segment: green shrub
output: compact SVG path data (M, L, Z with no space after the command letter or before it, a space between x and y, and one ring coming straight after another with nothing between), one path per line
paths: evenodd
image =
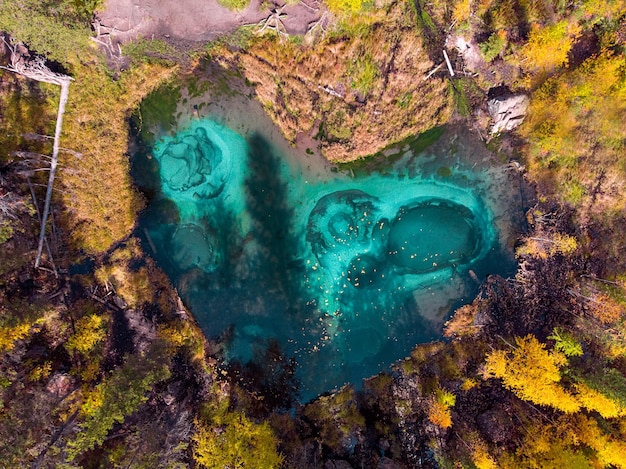
M500 32L496 32L489 37L485 42L479 44L479 48L486 62L491 62L502 53L507 43L506 34L501 34Z
M563 353L568 357L581 356L583 355L583 350L581 344L570 334L557 327L554 330L552 335L548 336L548 339L551 339L555 341L554 349Z
M579 204L583 199L586 194L586 190L584 186L577 180L573 180L566 183L563 188L564 192L563 196L565 200L575 206Z
M235 11L239 11L244 9L248 6L249 2L249 0L218 0L221 5L231 10Z
M397 104L400 109L407 109L413 97L413 92L411 91L407 91L398 99Z
M0 30L7 32L13 37L23 42L33 51L59 63L66 64L90 47L88 40L90 32L87 24L72 24L71 28L66 25L73 23L71 15L66 15L67 9L60 8L52 11L38 0L23 0L19 2L15 1L3 2L0 12Z
M326 3L330 11L337 14L348 13L354 13L359 12L363 10L365 6L363 0L327 0Z
M372 90L379 72L378 67L370 53L362 53L348 68L348 73L352 79L351 86L354 89L366 95Z
M4 243L10 239L13 235L13 229L9 222L2 221L4 222L0 222L0 245Z
M457 111L460 115L466 117L470 115L470 108L463 84L461 80L453 80L449 82L450 91L453 96Z
M123 53L136 63L159 63L165 65L173 65L175 61L181 57L182 53L173 46L165 41L160 39L149 40L147 39L141 39L129 43L123 47Z

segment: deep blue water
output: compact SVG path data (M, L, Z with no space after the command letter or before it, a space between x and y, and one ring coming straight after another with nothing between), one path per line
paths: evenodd
M502 250L496 220L503 217L488 191L494 175L458 165L443 170L436 154L418 157L405 148L396 150L404 155L383 172L310 171L254 131L243 136L210 119L199 119L172 135L165 135L145 154L134 158L142 187L153 199L141 218L141 232L159 264L165 269L208 337L224 340L224 359L244 363L261 356L273 338L286 357L295 357L302 401L349 382L358 386L361 379L375 374L407 355L416 344L440 338L442 325L454 307L471 300L479 288L475 280L490 273L509 274L514 265Z

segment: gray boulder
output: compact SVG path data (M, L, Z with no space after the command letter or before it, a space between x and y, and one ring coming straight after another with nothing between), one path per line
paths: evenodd
M523 94L501 96L493 98L488 101L488 108L490 115L494 122L491 131L492 134L511 130L520 125L524 119L529 105L529 100L527 96Z

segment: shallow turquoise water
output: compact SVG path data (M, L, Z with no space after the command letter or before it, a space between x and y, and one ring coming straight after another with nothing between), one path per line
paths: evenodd
M288 158L257 132L244 137L212 120L202 118L172 136L164 136L151 148L151 157L138 158L143 186L153 198L140 223L155 250L154 255L173 281L208 337L224 340L224 358L244 363L257 357L273 338L285 354L296 358L301 400L306 400L348 382L356 384L408 354L415 344L439 337L442 323L453 307L470 300L478 288L473 278L492 273L507 273L512 267L499 247L499 238L492 210L484 201L485 173L455 167L455 177L444 177L424 167L437 168L436 160L429 158L422 168L409 153L383 173L355 174L336 171L312 171Z

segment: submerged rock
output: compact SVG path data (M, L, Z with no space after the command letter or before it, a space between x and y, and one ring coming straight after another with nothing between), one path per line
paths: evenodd
M357 287L371 285L381 278L382 273L384 272L380 263L374 256L367 254L363 254L355 257L351 260L347 272L347 279L353 286Z
M314 253L320 259L329 252L334 255L340 250L345 249L349 251L358 250L369 244L371 236L371 232L376 220L375 216L377 212L375 207L378 202L376 198L360 190L346 190L333 192L322 197L315 206L310 214L307 229L307 239L311 245Z
M171 237L169 249L170 257L180 270L188 270L195 267L199 268L208 273L212 272L221 264L221 256L218 248L219 244L217 237L213 231L204 229L196 224L189 223L178 227Z

